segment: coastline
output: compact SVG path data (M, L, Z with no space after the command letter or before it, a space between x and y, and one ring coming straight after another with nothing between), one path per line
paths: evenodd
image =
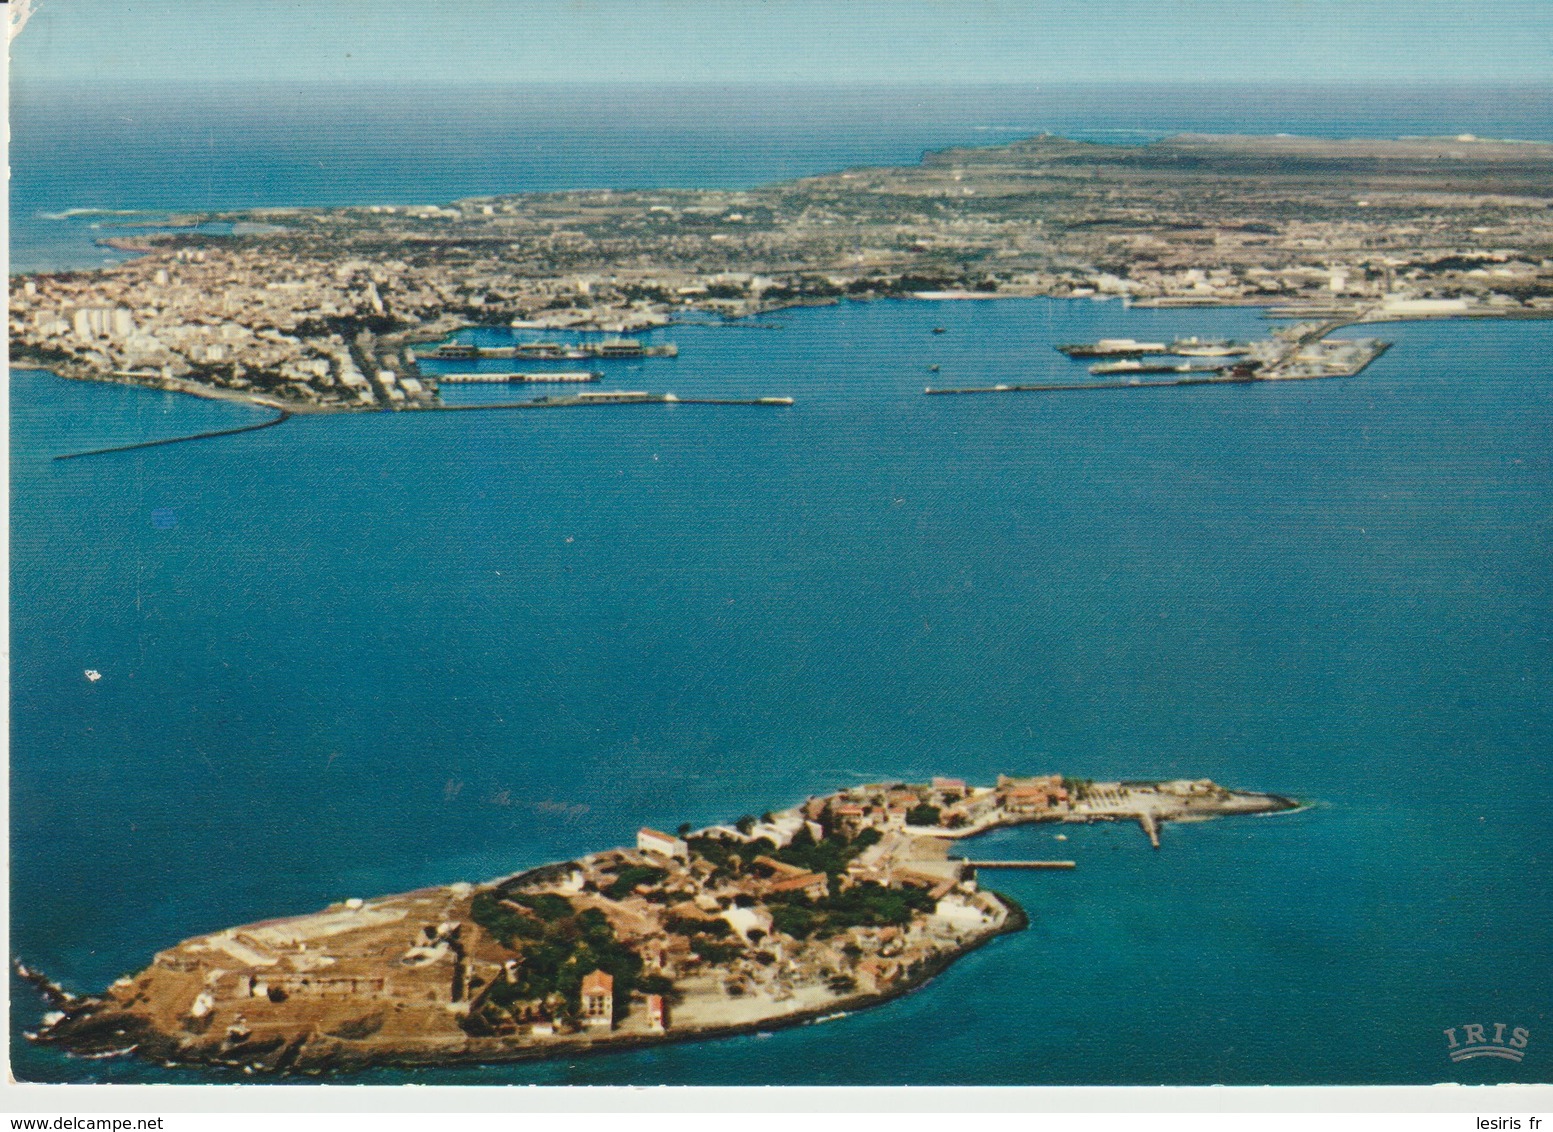
M75 996L17 962L17 971L55 1007L29 1039L81 1058L129 1054L168 1066L210 1066L242 1072L319 1075L382 1066L403 1067L531 1061L770 1031L865 1009L919 989L964 955L1030 924L1018 901L975 883L976 867L1045 867L1045 862L977 862L949 855L949 847L991 829L1034 822L1138 821L1157 848L1159 824L1294 809L1285 796L1231 791L1207 781L1096 783L1039 777L999 779L997 787L967 787L958 780L935 779L932 785L877 784L810 799L800 807L680 836L641 830L637 849L615 849L543 866L478 886L463 883L336 905L315 914L269 920L191 939L159 953L152 966L96 995ZM577 1000L546 991L515 1027L491 995L521 998L533 930L519 926L532 911L582 924L598 955L632 983L645 960L653 995L673 994L672 1024L662 1024L663 1000L616 1001L612 1024L583 1023ZM882 920L848 914L827 932L811 933L835 909L896 907ZM908 795L945 823L936 829L902 824ZM794 862L830 861L824 874ZM617 935L635 958L624 966ZM975 828L952 828L972 814Z
M684 314L736 322L818 302L894 297L956 302L1025 297L1112 299L1150 309L1261 308L1268 318L1316 319L1329 326L1421 319L1553 318L1553 267L1535 252L1549 238L1540 189L1553 162L1553 145L1519 146L1483 139L1408 138L1355 141L1181 134L1142 146L1097 145L1045 134L995 145L929 150L913 165L862 167L766 184L734 194L706 189L563 191L461 197L442 205L287 208L284 226L265 208L169 213L160 230L103 239L140 257L89 271L13 276L11 338L17 355L68 362L69 375L171 388L218 387L258 404L275 399L319 412L440 408L434 379L423 379L408 342L470 326L623 334L668 325ZM1383 167L1389 196L1435 200L1439 213L1426 240L1360 192ZM1273 207L1268 188L1293 175L1304 177L1300 208ZM1508 211L1500 229L1477 224L1476 199L1490 196ZM1075 190L1074 170L1097 189Z
M957 961L1002 937L1025 930L1031 921L1023 908L1005 893L994 894L1009 909L1006 924L973 939L956 952L931 961L918 973L884 991L858 994L797 1012L759 1021L670 1030L660 1035L621 1034L582 1044L569 1044L563 1047L517 1047L495 1041L484 1047L436 1052L407 1050L376 1053L369 1056L342 1055L292 1070L277 1070L315 1077L380 1068L414 1069L464 1065L500 1065L631 1052L647 1048L768 1033L795 1028L880 1006L923 989ZM165 1068L243 1070L243 1061L214 1058L181 1058L176 1048L160 1049L155 1037L143 1038L128 1047L88 1053L66 1053L82 1060L132 1056L161 1064ZM63 991L29 968L21 977L53 1004L69 1008L85 1000Z
M65 380L114 384L181 394L281 412L285 418L295 415L322 416L401 411L418 412L468 411L472 409L523 407L522 401L495 405L449 405L438 402L405 410L378 405L340 405L307 403L180 379L139 374L104 373L62 358L48 358L33 350L12 348L11 368L44 371ZM1553 310L1511 311L1496 310L1443 313L1408 313L1362 312L1345 321L1331 321L1320 339L1350 327L1394 323L1423 322L1543 321L1553 319ZM427 338L428 326L408 328L396 335L409 343L430 341L468 330L513 330L506 323L444 322L437 325L437 334ZM1264 301L1205 299L1161 308L1153 304L1133 303L1140 309L1260 309L1266 312L1275 306ZM723 319L719 326L742 329L746 323L780 311L835 304L838 300L821 302L799 301L780 303ZM1096 298L1053 293L997 294L966 296L983 301L1062 300L1093 303ZM259 425L126 446L140 448L248 431L269 425ZM863 302L888 301L926 302L955 301L946 296L886 295L854 299ZM606 333L599 327L573 328L588 333ZM122 450L116 448L73 455L96 455ZM1233 384L1223 379L1202 381L1198 384ZM1075 389L1104 388L1075 383ZM1301 316L1292 313L1278 317L1292 320ZM770 325L758 325L758 329L780 329Z

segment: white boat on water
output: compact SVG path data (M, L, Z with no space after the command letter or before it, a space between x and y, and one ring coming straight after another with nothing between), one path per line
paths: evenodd
M94 669L86 669L84 672L85 678L90 682L94 683L102 679L102 674L98 671Z

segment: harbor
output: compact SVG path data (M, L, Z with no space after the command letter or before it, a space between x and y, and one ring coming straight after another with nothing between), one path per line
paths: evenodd
M1330 340L1326 337L1347 321L1300 322L1273 332L1269 338L1244 342L1225 339L1179 338L1171 342L1135 340L1131 338L1104 338L1088 343L1061 343L1054 348L1072 360L1109 359L1087 367L1088 374L1115 380L1025 383L999 383L989 386L925 387L924 395L979 394L984 393L1092 391L1327 379L1357 376L1388 349L1392 343L1375 338ZM1217 362L1191 361L1195 358L1220 358ZM1149 375L1171 375L1152 380Z

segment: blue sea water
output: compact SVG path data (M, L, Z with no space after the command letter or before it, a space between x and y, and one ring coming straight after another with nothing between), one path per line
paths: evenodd
M1546 1030L1553 966L1545 775L1550 744L1549 390L1529 362L1553 346L1548 323L1398 324L1395 348L1356 380L1244 387L930 399L920 392L930 362L945 384L1082 374L1050 344L1100 335L1258 334L1256 311L1124 311L1114 303L1032 300L965 303L879 302L781 313L778 331L678 327L679 359L607 364L612 384L692 395L791 394L793 409L686 406L303 419L247 435L62 463L57 453L249 419L243 408L21 372L13 385L13 949L72 986L95 989L186 935L356 896L503 873L627 839L637 825L723 819L858 780L1047 769L1083 776L1201 776L1313 800L1301 814L1168 828L1159 853L1132 827L1069 830L1074 873L998 876L1034 919L906 999L838 1021L755 1037L543 1065L360 1074L360 1081L603 1083L1304 1083L1547 1080L1547 1054L1536 1045L1524 1064L1446 1061L1442 1029L1481 1018ZM205 1080L128 1061L76 1062L17 1043L13 1071L42 1080ZM1056 853L1050 829L996 833L988 852ZM36 1018L21 996L14 1027Z
M1069 829L1073 874L998 876L1034 920L905 999L822 1026L566 1063L359 1074L365 1082L808 1084L1396 1083L1548 1079L1553 925L1545 788L1552 735L1549 323L1493 322L1389 325L1395 349L1351 382L928 399L921 386L1083 377L1051 344L1106 335L1260 335L1256 311L1125 311L1113 303L1033 301L841 304L771 316L780 330L674 327L679 358L605 363L607 385L695 395L792 395L793 409L692 406L297 419L263 432L62 463L54 455L260 420L243 407L21 371L12 375L12 951L76 989L97 989L187 935L358 896L505 873L626 840L638 825L720 820L868 778L1054 769L1086 777L1198 775L1312 799L1298 815L1169 827L1157 854L1133 828ZM1413 93L1044 91L876 93L842 101L814 92L434 92L213 94L203 100L17 87L12 247L18 269L96 263L88 219L44 220L64 210L431 201L484 192L590 185L740 185L1049 129L1104 140L1197 129L1547 137L1547 91ZM207 1081L218 1075L62 1058L19 1040L41 1009L13 983L12 1072L29 1081ZM1530 1028L1526 1062L1447 1062L1442 1029L1485 1020ZM993 834L988 852L1055 853L1051 829Z

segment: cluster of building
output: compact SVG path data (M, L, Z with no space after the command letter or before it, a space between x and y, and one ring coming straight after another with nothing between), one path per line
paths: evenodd
M91 273L68 273L13 279L9 327L13 356L44 362L69 376L126 380L172 388L203 385L297 407L354 408L378 406L381 389L372 380L377 367L353 355L354 337L361 322L387 316L371 272L363 261L312 262L274 255L270 250L218 245L208 249L154 251L143 258Z
M456 884L372 900L348 900L312 915L267 921L196 937L158 954L149 968L118 980L100 997L72 999L46 1020L38 1039L92 1054L128 1044L166 1062L217 1062L250 1072L530 1056L605 1043L648 1041L669 1033L707 1035L827 1015L916 985L977 944L1023 923L1017 908L977 884L977 867L1071 866L1071 862L970 861L951 853L960 839L1005 823L1136 820L1156 845L1162 822L1286 810L1297 804L1281 796L1231 792L1207 780L1103 783L1046 776L1000 776L992 787L941 777L922 784L878 783L850 787L774 813L677 833L642 827L631 845L545 866L483 885Z
M812 1008L853 995L887 993L935 960L1000 927L1009 912L995 896L980 889L971 865L950 853L956 839L1007 822L1060 817L1069 805L1070 791L1060 776L1000 777L995 787L971 787L958 778L935 778L925 785L870 784L810 798L797 807L753 819L672 834L644 826L632 846L584 856L535 883L519 877L507 891L519 899L549 893L606 915L617 938L640 956L645 974L670 980L681 999L673 1010L677 1023L698 1028L726 1023L730 1018ZM784 932L783 907L818 908L858 887L916 890L922 911L898 923L858 924L816 934ZM598 1027L599 1012L562 1022L545 1003L520 1003L506 1032L548 1038ZM826 843L859 846L835 872L798 862L787 850ZM637 996L645 1010L632 1012L614 1028L629 1033L666 1025L667 1006L652 996ZM725 943L710 959L701 944L708 939ZM620 877L644 877L624 893L619 888Z
M120 993L176 1012L179 1026L214 1035L225 1048L246 1049L269 1033L290 1033L303 1022L344 1041L401 1041L415 1028L488 1035L492 1040L590 1040L603 1036L664 1034L672 1024L700 1029L815 1009L855 995L884 994L1006 922L1008 908L978 885L973 866L950 852L959 838L1012 822L1059 819L1072 814L1083 787L1047 775L999 778L994 786L971 786L959 778L937 777L925 784L873 783L810 798L790 809L676 834L643 827L632 844L519 875L482 889L462 884L370 902L351 900L315 915L252 925L196 938L158 955L149 979L121 980ZM559 898L571 915L602 914L614 941L638 957L646 986L623 989L607 969L588 970L573 1003L555 990L520 1002L499 990L520 985L529 942L494 935L470 908L481 893L515 916L531 916L537 900ZM845 921L814 931L814 924L853 892L914 892L910 915Z
M1353 309L1383 307L1396 316L1553 311L1553 215L1544 198L1553 147L1464 141L1367 143L1362 153L1335 142L1267 148L1271 139L1168 142L1132 149L1039 138L1009 146L935 153L915 167L855 170L747 191L594 191L473 198L446 206L260 210L222 215L241 236L179 230L135 236L142 257L93 272L12 277L10 332L13 352L75 375L178 386L203 385L312 408L412 407L433 401L417 374L384 363L406 342L472 323L626 331L660 325L687 308L734 316L851 296L934 293L1127 297L1149 303L1280 302ZM384 336L385 356L351 356L361 331Z

